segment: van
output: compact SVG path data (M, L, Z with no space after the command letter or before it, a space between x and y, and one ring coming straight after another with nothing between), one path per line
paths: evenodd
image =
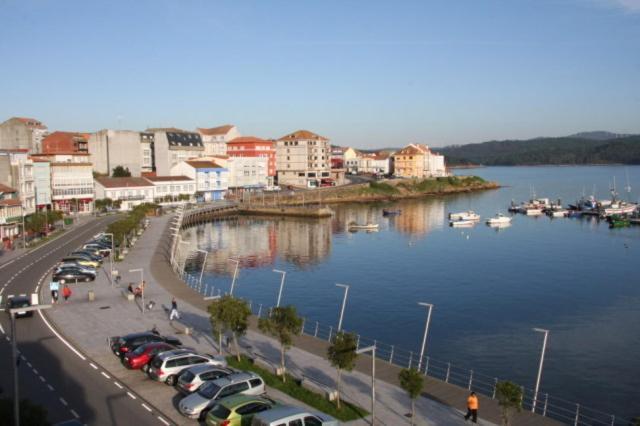
M310 412L305 409L293 406L285 405L280 405L269 410L255 415L252 420L251 426L338 426L339 424L337 420L328 415L315 412Z

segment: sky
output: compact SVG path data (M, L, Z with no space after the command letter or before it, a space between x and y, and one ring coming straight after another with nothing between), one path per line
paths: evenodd
M525 139L540 136L560 136L582 131L607 130L622 133L640 133L640 0L466 0L420 1L284 0L248 1L180 0L90 1L0 0L0 122L13 116L37 117L52 130L91 131L108 128L143 130L148 127L212 127L228 123L236 124L242 134L274 139L299 129L307 129L330 138L333 144L363 148L399 147L417 141L434 147L499 139Z

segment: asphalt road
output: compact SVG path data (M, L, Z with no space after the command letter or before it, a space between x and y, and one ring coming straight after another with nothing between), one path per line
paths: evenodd
M20 396L42 405L47 409L49 421L53 423L76 419L83 424L116 425L170 424L153 406L112 378L98 365L74 348L59 335L41 314L36 313L30 318L20 318L16 320L18 346L21 356L19 368ZM39 285L49 286L45 279L49 270L60 258L80 245L95 234L103 230L114 217L96 219L71 230L54 240L38 248L0 266L0 293L4 302L8 296L35 293ZM0 313L0 385L3 391L2 396L11 398L13 393L11 361L10 322L7 314ZM53 309L64 309L64 305L58 305Z

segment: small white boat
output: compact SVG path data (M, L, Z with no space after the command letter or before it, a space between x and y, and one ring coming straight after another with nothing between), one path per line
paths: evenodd
M511 222L511 218L503 215L504 214L499 213L494 216L494 217L487 219L486 223L489 225L508 224L512 223Z
M451 213L449 215L449 219L452 221L479 221L481 216L477 214L473 211L470 210L465 212Z
M549 214L549 216L556 218L564 217L568 217L569 215L569 211L566 209L557 209L555 210L550 210L548 214Z
M526 215L529 216L538 216L543 214L543 212L542 208L526 208Z
M379 226L379 224L373 224L369 223L364 225L356 224L350 224L349 226L349 230L378 230Z
M472 227L478 222L474 220L453 220L451 221L450 222L450 226L455 227Z

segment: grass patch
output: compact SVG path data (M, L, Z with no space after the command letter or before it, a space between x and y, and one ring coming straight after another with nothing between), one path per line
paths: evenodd
M398 189L387 183L373 181L369 183L369 187L363 189L363 193L369 194L373 194L392 195L398 193Z
M299 385L296 379L288 374L286 383L282 382L281 378L266 370L253 364L250 360L242 356L240 363L235 356L229 356L227 359L228 364L232 367L242 370L252 371L260 375L268 386L272 387L320 411L330 415L341 421L348 421L363 418L369 414L367 411L349 403L341 401L342 405L340 410L324 396L311 391Z

